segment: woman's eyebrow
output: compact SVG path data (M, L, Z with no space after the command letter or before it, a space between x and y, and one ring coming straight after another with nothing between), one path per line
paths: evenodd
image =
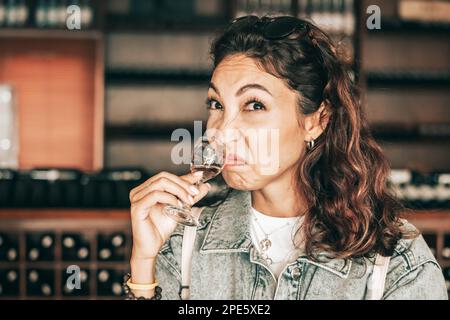
M211 82L210 81L208 89L213 89L220 97L220 93L218 89L214 84L215 83Z
M259 84L255 83L253 83L245 85L239 89L236 93L236 96L242 95L246 90L252 89L256 89L261 90L266 92L270 95L272 96L271 92L263 86Z
M251 83L253 84L247 84L243 86L236 92L236 96L240 96L241 95L247 90L252 89L256 89L261 90L266 92L270 95L272 96L271 92L268 89L261 85L256 83ZM220 94L220 93L218 89L214 84L215 83L211 82L209 84L209 88L214 90L219 96Z

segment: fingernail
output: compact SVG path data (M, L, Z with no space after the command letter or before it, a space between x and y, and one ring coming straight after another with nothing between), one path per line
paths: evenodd
M183 207L183 203L179 200L178 199L178 204L181 209Z
M192 174L197 177L201 177L203 174L203 172L201 171L197 171Z
M194 203L194 200L192 196L189 195L188 198L191 205L195 204Z
M208 188L209 191L212 187L210 184L211 183L206 183L206 185Z
M199 194L200 192L196 187L192 186L190 186L189 189L191 193L195 196Z

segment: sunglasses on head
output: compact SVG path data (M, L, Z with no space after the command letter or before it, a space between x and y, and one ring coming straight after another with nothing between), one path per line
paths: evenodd
M229 29L236 30L246 26L255 26L260 25L262 28L263 36L267 39L273 40L277 40L285 38L297 31L301 31L304 36L309 30L308 25L296 18L291 16L267 17L260 18L254 15L249 15L247 16L240 17L232 21Z

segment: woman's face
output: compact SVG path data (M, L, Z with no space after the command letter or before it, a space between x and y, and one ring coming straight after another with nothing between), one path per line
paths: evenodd
M243 55L234 55L226 58L215 68L208 92L208 101L209 115L207 126L209 132L217 130L226 145L227 160L222 174L228 185L233 188L243 190L257 190L261 189L284 174L293 174L304 151L305 145L305 132L300 123L300 115L298 109L298 94L292 90L281 80L262 70L255 64L254 60Z

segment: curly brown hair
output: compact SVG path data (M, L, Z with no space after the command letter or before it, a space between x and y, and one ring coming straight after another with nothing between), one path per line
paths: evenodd
M315 260L318 253L326 252L328 256L335 258L362 257L376 253L391 255L398 240L402 237L414 236L403 231L400 216L403 206L392 194L388 186L389 165L380 147L373 138L364 114L357 87L351 78L349 65L342 61L337 47L328 35L310 22L297 19L307 29L307 33L296 31L281 39L269 39L265 37L262 27L270 21L271 17L261 17L257 23L247 24L240 23L239 27L229 28L212 42L211 53L215 69L224 58L237 54L243 54L252 59L265 71L283 80L292 89L298 92L298 104L300 112L306 115L316 111L324 104L330 117L323 134L315 141L315 146L299 161L297 187L305 198L308 206L304 221L301 227L306 254Z

